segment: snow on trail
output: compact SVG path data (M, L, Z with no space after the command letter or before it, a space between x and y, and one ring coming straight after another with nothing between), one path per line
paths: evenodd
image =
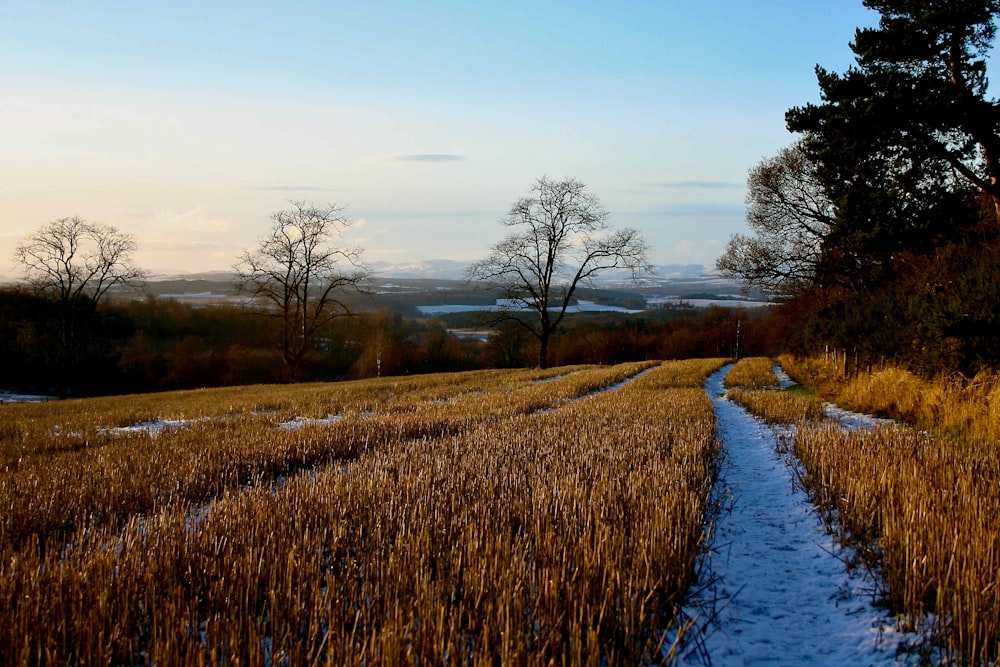
M850 429L870 429L877 425L882 424L892 423L892 420L849 411L842 408L832 403L824 403L827 417L839 423L844 427ZM774 371L779 381L780 388L784 389L797 384L783 369L775 364Z
M823 528L805 494L794 486L791 470L777 450L773 429L723 397L726 367L711 376L704 387L714 403L718 434L725 452L716 493L723 503L701 571L700 582L686 614L696 618L698 640L688 644L677 665L869 665L916 664L916 656L897 653L897 648L915 638L894 630L892 617L872 605L872 581L859 572L848 573L837 555L841 550Z

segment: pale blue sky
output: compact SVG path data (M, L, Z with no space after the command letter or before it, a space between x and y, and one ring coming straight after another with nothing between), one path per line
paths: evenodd
M615 224L640 227L652 245L654 263L713 263L731 233L742 231L746 170L794 140L784 129L784 110L817 99L814 65L842 71L853 61L848 46L855 28L876 21L858 0L724 0L603 3L518 2L63 2L0 0L0 274L14 275L11 254L16 241L47 221L75 214L115 225L139 238L139 264L154 271L226 269L266 228L268 215L293 199L344 204L355 223L347 241L364 246L368 260L475 259L505 233L497 221L539 176L579 178L600 197Z

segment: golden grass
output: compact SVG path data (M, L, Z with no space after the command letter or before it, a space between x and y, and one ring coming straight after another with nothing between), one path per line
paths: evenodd
M778 359L784 369L800 383L817 389L824 397L848 409L891 418L922 429L939 431L972 439L1000 441L1000 373L985 371L972 378L939 377L932 380L922 378L904 369L888 366L854 377L845 378L834 364L821 358L797 358L786 354Z
M414 404L449 399L467 392L479 392L491 388L501 390L540 379L572 374L589 367L575 366L558 369L534 370L493 370L372 379L333 383L309 383L290 385L257 385L218 389L189 390L59 401L36 404L11 404L0 406L0 456L22 457L26 449L50 451L81 448L108 429L158 421L267 415L278 422L295 417L321 418L331 414L347 416L376 412L392 412L408 409Z
M636 369L613 367L585 380L582 373L506 391L482 391L483 417L453 432L372 441L352 461L334 462L295 476L279 487L229 488L216 502L194 514L184 503L129 518L124 526L80 528L64 546L43 548L33 534L24 548L0 542L0 604L6 619L0 626L0 663L313 664L412 664L418 662L458 664L614 664L659 661L665 629L670 627L696 558L717 454L711 403L699 387L669 388L707 375L712 364L665 364L619 389L560 406L570 394L582 395ZM552 392L547 411L532 410L540 387ZM416 409L383 417L388 422L421 413ZM432 401L429 414L448 405ZM472 404L472 391L457 402Z
M177 503L203 502L227 489L271 480L299 469L355 457L372 446L425 437L437 437L466 429L489 419L547 409L632 376L651 365L647 362L615 366L566 369L556 378L540 384L536 380L558 374L516 371L473 375L460 373L450 382L447 376L432 376L406 382L391 381L325 385L334 397L323 405L362 405L375 409L370 412L352 411L339 423L284 430L277 427L291 415L301 414L295 401L300 399L305 415L319 402L317 385L285 394L286 408L279 413L244 413L223 418L198 420L182 428L167 429L154 436L144 431L124 433L105 430L132 397L76 402L83 416L72 427L88 429L90 435L65 434L56 420L66 416L65 407L54 403L50 413L35 409L12 424L23 434L40 430L29 419L40 412L50 429L33 441L23 436L0 457L0 505L7 509L0 519L0 541L19 542L34 534L41 539L78 527L121 522L133 514L150 512ZM192 415L189 391L166 397L164 410L152 416L175 415L179 403ZM219 407L233 404L228 390L213 390L206 401L207 415L220 414ZM108 408L113 418L102 420L100 409ZM275 388L265 388L261 393L273 395ZM351 388L360 395L351 399Z
M936 638L943 650L969 664L995 664L1000 658L1000 587L996 584L1000 565L1000 450L993 443L971 444L933 436L904 427L886 426L867 432L846 433L836 428L818 426L800 429L795 441L795 449L807 472L806 482L820 503L836 509L849 540L854 542L880 566L892 604L903 614L913 620L928 612L934 612Z
M775 387L779 385L778 379L773 370L773 362L767 357L747 357L737 361L727 373L723 382L724 387L731 388L737 387L742 388L758 389L766 387Z
M798 424L826 419L823 400L815 396L799 395L783 391L762 389L750 390L736 388L727 391L727 398L740 405L752 413L773 424Z
M679 360L664 362L664 367L668 368L670 372L651 372L636 378L633 382L633 386L648 390L658 390L676 388L701 388L709 375L721 368L730 361L725 358L710 358L708 359L699 359Z

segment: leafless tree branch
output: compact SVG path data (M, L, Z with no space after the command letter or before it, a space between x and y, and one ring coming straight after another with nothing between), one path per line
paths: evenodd
M804 285L814 280L822 263L822 243L829 235L834 219L834 209L816 175L815 168L806 155L800 142L781 150L776 157L761 160L748 174L747 223L755 236L735 234L731 237L723 254L715 264L723 275L737 279L749 287L758 287L779 296L793 295Z
M555 181L543 176L535 182L529 195L518 200L500 223L516 230L492 247L489 256L473 264L468 270L468 277L500 288L509 304L530 310L534 314L533 323L518 319L539 341L539 366L548 365L548 341L563 319L579 283L588 281L602 271L614 268L628 268L634 277L648 270L648 245L636 229L612 229L608 221L608 213L583 183L574 179Z
M363 262L361 249L330 245L331 239L340 237L350 224L339 206L332 204L321 207L301 201L291 201L291 208L273 213L269 232L260 239L255 249L243 251L235 268L238 288L256 300L267 303L282 323L281 348L286 366L292 379L301 379L306 354L313 347L317 334L335 318L349 314L346 304L338 297L351 289L358 289L369 272Z

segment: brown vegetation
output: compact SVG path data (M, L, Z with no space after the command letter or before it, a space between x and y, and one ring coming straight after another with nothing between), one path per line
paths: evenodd
M871 431L848 432L826 426L800 428L795 440L795 450L807 472L806 483L821 506L836 509L847 543L852 543L879 568L887 587L888 602L913 622L932 611L936 642L950 654L960 656L967 664L994 664L1000 657L1000 594L996 580L1000 565L1000 450L992 443L975 444L922 433L904 427L884 426Z
M739 360L727 373L723 385L729 389L726 397L771 423L786 424L796 424L825 418L825 410L822 400L814 396L806 396L764 388L767 387L776 388L779 384L772 359L764 357L752 357Z
M941 375L933 379L926 379L902 368L889 365L873 368L871 372L846 375L834 360L821 357L799 358L784 354L779 359L782 366L796 380L815 389L826 398L848 409L894 419L921 429L940 431L974 440L981 439L1000 441L1000 373L984 371L971 378Z
M5 427L0 436L0 460L5 470L0 482L0 504L7 508L0 526L0 539L18 542L33 534L44 540L50 533L120 522L130 516L181 503L199 502L232 488L271 480L303 468L355 457L373 445L453 433L486 420L550 408L626 378L652 365L646 362L609 368L563 369L565 376L540 385L532 382L554 375L537 371L484 372L338 384L245 388L227 392L207 391L5 406ZM158 432L113 429L163 419L189 419L201 404L204 418ZM344 418L333 428L306 424L300 428L284 429L278 427L295 416L321 417L331 414Z
M736 388L727 392L728 398L770 423L781 424L797 424L825 419L826 415L823 401L816 396L803 396L775 390L748 390Z
M27 458L15 461L5 439L4 504L14 502L12 486L35 461L68 470L58 477L67 488L46 485L40 472L34 476L36 502L54 507L103 494L93 466L110 454L133 457L137 474L159 499L204 479L214 500L201 507L180 501L136 501L139 486L104 504L126 507L119 523L90 522L88 500L67 515L88 518L64 538L22 525L6 531L0 544L0 603L6 614L0 632L0 662L5 664L60 663L196 664L349 663L547 664L558 657L574 663L633 662L658 656L696 558L716 457L712 408L699 383L722 361L665 363L615 391L563 404L654 365L580 369L567 375L512 372L418 380L396 392L387 381L358 386L353 402L342 385L328 385L329 404L319 387L288 388L279 406L276 395L237 417L212 419L154 437L129 435L82 441L79 451L31 449L28 437L19 439ZM184 458L190 451L209 447L204 461L234 453L251 477L262 475L261 452L281 451L285 440L314 443L318 457L281 484L236 485L218 481L219 471ZM384 412L286 432L276 428L308 393L301 413L328 414L332 405L367 406L365 395L382 390ZM251 395L224 398L225 390L206 397L207 414L224 415L248 409ZM94 411L77 426L93 430L109 425ZM167 397L157 417L169 414L171 399ZM266 403L279 413L254 414ZM124 475L110 487L133 483Z
M746 357L737 361L727 373L724 379L723 385L728 388L735 387L749 388L753 389L767 387L776 387L779 383L778 379L773 370L773 363L769 357Z

